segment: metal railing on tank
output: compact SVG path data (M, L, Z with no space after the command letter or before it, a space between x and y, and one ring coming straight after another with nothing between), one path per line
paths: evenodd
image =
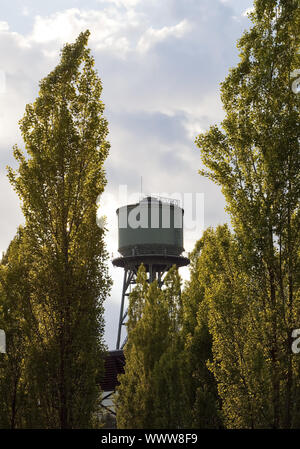
M143 194L141 195L140 196L140 201L142 201L150 198L158 201L162 203L174 205L180 207L180 200L164 197L158 195L152 194Z

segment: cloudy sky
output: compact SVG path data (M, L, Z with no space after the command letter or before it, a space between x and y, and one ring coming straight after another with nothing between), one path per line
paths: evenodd
M219 188L209 181L199 176L200 161L199 152L194 143L196 135L224 117L219 95L219 84L238 61L237 39L251 25L246 12L254 5L252 0L57 0L43 2L36 0L1 0L0 24L0 201L1 205L0 228L0 251L5 251L18 226L23 220L18 199L6 179L6 165L16 166L12 156L12 146L16 143L23 147L17 121L23 116L26 104L32 102L38 94L38 82L59 62L59 52L64 43L74 41L79 33L87 29L91 31L90 44L103 85L103 99L109 124L111 150L106 165L108 183L103 214L107 216L110 231L107 240L109 254L117 253L116 222L115 210L120 204L119 185L126 185L129 197L139 192L142 176L144 193L158 193L164 196L179 194L194 194L193 198L204 198L204 208L194 209L197 213L197 224L185 230L185 250L190 251L201 234L203 226L215 226L229 220L224 209L225 202ZM106 341L111 349L115 345L122 281L122 269L111 268L114 285L111 296L106 305ZM182 275L186 279L189 272L183 270Z

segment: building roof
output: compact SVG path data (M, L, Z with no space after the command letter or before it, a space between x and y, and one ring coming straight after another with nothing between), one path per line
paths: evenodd
M116 387L119 383L117 379L117 376L124 373L125 359L123 350L108 351L105 361L105 369L104 376L100 382L101 389L104 391L114 391Z

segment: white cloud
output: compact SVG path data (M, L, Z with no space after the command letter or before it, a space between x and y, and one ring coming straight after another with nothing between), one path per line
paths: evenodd
M203 128L203 124L202 120L192 115L193 116L188 117L184 123L184 126L186 130L188 137L192 140L194 140L199 133L204 132Z
M25 18L29 27L32 19L33 26L25 33L20 31L20 23L0 22L0 48L1 60L0 71L4 72L5 84L0 100L0 199L2 212L1 217L0 249L5 250L15 232L16 226L23 221L18 201L4 176L5 166L12 163L11 146L18 141L23 148L17 122L23 115L26 103L33 102L38 93L38 81L49 73L59 61L59 52L65 42L73 42L81 31L90 29L91 35L89 43L103 84L103 99L107 108L105 114L108 119L110 133L111 151L106 163L108 181L106 192L112 192L117 189L119 184L127 184L130 192L139 190L141 174L146 191L152 192L205 192L205 226L213 226L226 220L223 197L218 186L199 176L197 172L201 165L199 152L194 143L195 135L222 119L223 113L219 96L219 83L225 78L229 67L235 65L237 60L236 39L242 34L244 21L237 22L232 16L240 16L243 10L252 5L252 0L242 0L237 12L232 6L233 0L225 4L219 0L190 0L186 2L175 0L99 0L98 8L88 9L88 3L82 8L63 9L65 4L62 0L58 11L45 15L41 5L39 16ZM115 208L119 205L114 201L103 211L112 222L107 240L109 252L117 251ZM120 270L114 269L112 273L115 283L111 301L112 306L119 302L121 278ZM185 236L185 248L191 250L196 239L200 237L188 231ZM115 326L117 320L110 317Z
M126 9L130 9L134 7L139 3L140 3L140 0L98 0L98 3L102 4L105 3L113 4L119 7L125 7Z
M6 175L0 172L0 202L1 206L0 225L1 232L0 233L0 254L6 251L9 241L14 237L17 227L24 222L19 206L19 200L17 196L9 183L8 179Z
M90 43L98 49L103 49L107 51L112 51L123 58L125 53L130 50L129 42L127 35L139 25L137 15L132 11L123 13L114 7L110 7L102 10L81 10L77 8L73 8L58 12L46 17L36 16L35 19L32 33L27 38L29 43L39 44L44 46L59 42L61 44L74 41L79 33L88 29L91 31Z
M252 13L254 11L254 7L249 7L251 8L248 8L242 12L242 16L244 17L248 17L249 13Z
M7 22L3 21L0 21L0 32L4 31L8 31L9 30L9 26Z
M23 5L22 11L22 15L26 17L28 17L30 13L29 10L29 8L25 5L24 7Z
M146 31L140 39L137 46L138 51L144 53L146 52L157 43L162 41L170 37L180 38L184 36L186 32L190 30L191 27L186 18L176 25L167 27L167 26L159 29L155 29L151 27Z

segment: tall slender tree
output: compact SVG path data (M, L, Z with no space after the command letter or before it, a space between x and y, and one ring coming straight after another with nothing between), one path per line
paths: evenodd
M180 279L177 271L174 266L167 274L164 281L165 288L160 289L156 281L148 285L145 269L141 265L137 278L137 285L130 296L127 327L128 331L128 340L124 349L126 361L125 374L119 376L120 384L117 391L117 424L119 428L175 428L182 427L182 417L184 405L184 398L182 385L183 369L182 347L180 337L180 329L182 325L182 311L180 295Z
M110 282L105 262L107 257L104 242L104 231L96 225L96 198L103 190L106 183L103 165L109 151L107 122L103 116L104 106L101 100L102 85L94 66L94 60L87 46L89 31L80 34L75 43L65 45L61 54L61 60L54 70L40 82L39 95L33 104L29 104L20 125L27 156L16 146L13 152L19 164L17 172L9 168L9 179L21 200L23 213L26 221L24 243L30 254L29 276L30 294L27 299L30 305L32 325L31 340L32 350L28 367L32 375L30 389L40 407L39 426L44 427L54 427L69 428L90 426L99 393L97 383L102 367L104 344L103 302L109 292Z
M23 259L19 251L22 238L22 229L20 228L16 236L10 244L8 249L2 258L0 266L0 325L5 329L7 342L6 347L6 353L0 355L0 428L14 428L26 426L26 410L28 407L27 395L28 389L26 378L26 361L29 357L30 345L29 336L30 328L30 324L26 319L26 310L24 310L24 299L28 297L29 293L28 271Z
M249 305L255 300L260 313L257 317L259 328L264 331L263 361L266 368L264 378L269 380L269 394L264 406L272 414L264 424L273 428L299 426L299 360L291 353L291 333L293 328L298 328L300 321L299 290L299 212L300 180L299 176L300 160L299 148L300 128L299 113L300 97L293 88L293 72L300 67L299 47L300 43L300 15L299 2L292 0L256 0L251 16L254 26L239 40L240 62L230 72L222 86L222 99L226 115L221 127L214 126L205 134L200 135L197 140L203 162L207 169L199 172L221 185L236 234L240 241L244 266L250 278L255 278L257 291L254 298L249 298ZM238 425L238 419L231 425Z
M195 372L199 384L195 406L195 411L200 419L205 409L202 405L215 404L215 410L210 406L209 410L212 414L210 419L218 417L218 403L214 387L217 383L219 397L221 398L223 426L238 428L271 427L272 415L269 398L272 385L270 381L269 363L265 356L269 342L264 328L265 322L261 317L263 312L258 286L259 280L254 276L250 276L245 267L241 256L242 248L236 236L229 231L228 226L218 226L216 230L207 229L197 246L199 251L196 271L198 282L204 298L199 304L197 316L196 338L198 333L203 334L203 330L209 330L209 349L206 366L214 376L214 383L202 367L204 350L202 346L193 348L201 361Z
M185 426L189 428L218 428L222 426L222 421L220 415L220 402L217 390L217 384L213 374L208 368L208 364L212 362L213 358L212 349L212 336L209 326L209 304L207 300L207 294L211 281L211 274L209 266L210 258L214 257L212 252L208 250L209 243L215 233L211 230L206 230L201 239L197 242L193 251L189 254L190 262L190 279L185 284L182 294L183 320L183 325L181 331L181 339L183 343L185 364L185 374L183 382L186 399L188 406L185 411L184 418Z

